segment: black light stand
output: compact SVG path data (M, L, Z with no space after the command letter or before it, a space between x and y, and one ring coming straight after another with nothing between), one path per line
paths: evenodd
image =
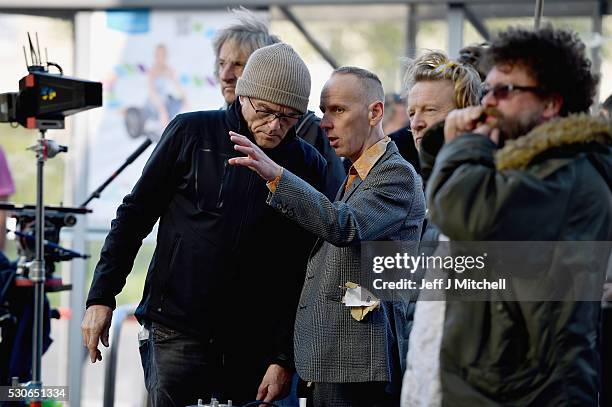
M36 145L30 148L35 151L37 160L36 191L35 241L35 258L29 267L29 277L33 284L34 294L33 341L32 370L32 380L27 387L34 389L42 389L41 375L42 371L41 363L43 350L43 317L44 311L45 277L46 272L44 255L45 227L44 186L44 165L47 158L52 158L59 153L67 151L67 147L60 146L45 138L46 129L40 129L40 136ZM34 406L40 405L41 401L35 401L30 404Z
M36 153L37 165L36 186L36 207L28 206L19 208L12 204L0 204L0 209L5 209L22 211L34 209L35 219L35 255L33 261L24 265L29 270L27 274L34 292L34 305L32 339L32 380L24 385L29 389L42 389L42 380L41 376L42 370L41 363L43 351L43 332L45 289L47 266L45 260L45 246L58 252L56 257L64 257L63 261L75 257L87 258L88 256L65 249L53 243L45 241L45 221L44 188L44 165L46 160L53 157L59 153L68 151L67 147L59 145L53 141L45 138L46 129L40 128L40 135L36 145L28 148ZM146 139L103 184L93 192L87 200L78 208L48 207L52 216L62 212L84 214L92 211L85 207L92 200L99 197L101 193L119 174L151 145L151 140ZM31 238L29 234L17 232L15 233L24 239L24 243ZM30 407L41 407L41 401L30 401ZM25 286L23 281L18 285Z

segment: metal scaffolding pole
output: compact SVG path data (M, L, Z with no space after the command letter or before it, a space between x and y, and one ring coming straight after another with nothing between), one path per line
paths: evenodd
M600 0L595 8L592 21L592 29L593 37L595 42L591 50L592 68L593 73L600 74L602 61L601 55L603 40L602 34L603 26L603 16L606 9L606 1ZM594 99L595 104L599 109L599 87L597 87Z
M490 41L491 37L489 31L484 22L479 19L470 8L466 6L464 9L465 16L477 32L483 37L485 41Z
M81 406L82 387L83 379L82 375L85 362L86 349L83 345L80 326L84 315L87 277L87 261L83 259L74 259L70 265L70 282L73 288L70 294L70 302L71 316L68 329L68 379L70 407L77 407ZM83 201L87 196L88 182L88 138L87 134L88 120L87 115L74 117L72 133L74 135L71 142L74 153L69 161L69 171L73 174L80 174L71 180L73 184L72 191L72 202L77 204ZM89 77L89 65L87 53L81 51L88 48L90 28L88 13L80 13L75 16L74 25L74 35L75 71L79 76ZM73 228L72 239L72 248L80 252L87 252L87 217L83 217Z
M536 30L540 28L542 15L543 15L543 6L544 0L536 0L535 10L534 17L534 27Z
M417 6L414 4L409 4L407 7L407 18L405 50L405 55L410 58L416 58L416 42L418 31Z
M459 52L463 45L464 9L463 4L451 3L448 6L447 22L448 20L448 51L450 58L455 59L459 56Z
M285 6L280 6L279 9L285 16L288 20L292 22L299 31L303 34L305 38L315 49L334 69L339 67L338 63L332 55L310 34L296 16Z

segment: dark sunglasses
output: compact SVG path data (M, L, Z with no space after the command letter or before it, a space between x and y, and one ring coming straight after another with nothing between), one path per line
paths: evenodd
M485 84L481 88L481 99L487 95L492 92L495 99L506 99L512 92L521 91L539 93L542 91L540 88L532 86L521 86L512 84L491 86Z

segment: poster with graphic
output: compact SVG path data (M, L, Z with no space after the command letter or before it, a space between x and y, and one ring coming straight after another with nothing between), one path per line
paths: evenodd
M226 11L113 11L89 13L89 40L76 51L88 54L88 79L103 82L103 108L92 111L89 122L88 188L94 190L124 162L126 158L148 138L154 143L104 191L101 198L93 201L90 207L95 211L88 219L90 230L107 230L123 197L131 191L164 128L177 113L222 108L223 100L214 76L214 51L211 43L218 30L235 21L233 13Z

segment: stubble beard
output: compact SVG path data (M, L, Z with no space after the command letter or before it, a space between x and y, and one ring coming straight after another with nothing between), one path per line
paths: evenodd
M513 140L525 135L531 131L534 128L540 124L540 117L539 113L533 113L515 118L511 118L503 116L498 119L499 120L496 127L500 130L500 142L499 147L502 147L507 140Z

